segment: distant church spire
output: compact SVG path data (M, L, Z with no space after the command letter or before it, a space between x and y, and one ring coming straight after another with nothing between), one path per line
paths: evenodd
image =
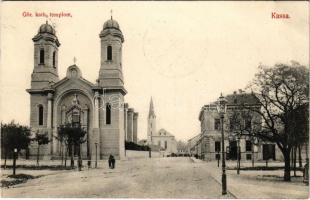
M155 116L154 107L152 98L151 96L150 104L149 113L149 117L154 116Z
M153 135L157 134L156 133L156 116L154 111L154 107L152 97L151 97L149 110L148 123L147 140L148 144L153 144Z

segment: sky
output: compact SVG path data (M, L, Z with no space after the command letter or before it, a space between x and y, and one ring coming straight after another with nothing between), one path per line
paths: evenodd
M94 83L98 77L100 65L100 43L99 34L105 21L110 18L112 9L113 19L117 20L124 35L122 66L125 84L128 93L125 97L126 102L139 113L138 130L138 139L145 139L147 134L147 120L150 98L153 98L155 112L157 116L157 129L163 128L174 135L176 139L185 141L200 133L199 112L202 106L216 100L222 91L224 95L245 87L253 78L259 64L272 65L279 63L289 63L294 60L309 67L309 11L308 2L197 2L152 2L100 2L1 2L1 26L0 43L1 47L0 72L0 120L5 123L13 119L22 124L29 125L30 109L30 95L24 90L30 87L31 74L33 69L33 43L31 39L35 36L40 26L47 20L55 26L57 36L60 42L58 62L60 78L65 78L67 67L73 64L73 57L77 59L76 63L82 72L84 78ZM64 12L71 13L72 17L56 18L34 17L23 17L24 12L35 14L35 12L56 13ZM272 12L288 14L290 19L272 19Z

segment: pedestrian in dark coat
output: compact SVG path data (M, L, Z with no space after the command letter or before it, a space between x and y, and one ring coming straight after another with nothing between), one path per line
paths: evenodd
M112 169L116 168L115 167L115 159L112 155L112 161L111 159L112 165Z
M112 166L112 160L115 158L111 155L110 154L108 161L109 167L111 170Z

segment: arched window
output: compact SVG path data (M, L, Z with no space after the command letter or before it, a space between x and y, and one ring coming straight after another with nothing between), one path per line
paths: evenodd
M111 124L111 106L108 102L108 104L106 104L106 124Z
M54 51L53 54L53 67L56 68L56 51Z
M112 46L108 46L107 49L107 60L111 61L112 59Z
M44 49L41 49L40 52L40 64L44 64Z
M38 107L38 121L39 125L43 125L43 107L44 106L40 105Z

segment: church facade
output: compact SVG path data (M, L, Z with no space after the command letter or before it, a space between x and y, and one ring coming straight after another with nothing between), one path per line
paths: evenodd
M156 117L152 98L151 98L149 111L148 120L147 140L147 144L153 149L157 149L161 151L165 155L169 155L173 153L177 153L177 143L174 135L173 135L164 129L160 129L158 132L156 129Z
M83 78L80 68L75 64L67 68L66 77L60 80L58 74L58 52L60 45L54 28L47 23L40 26L37 34L33 37L34 49L34 68L31 77L31 88L26 90L30 95L30 125L33 132L37 132L48 133L50 143L44 146L41 156L50 159L58 159L64 146L57 139L59 126L68 124L78 125L86 131L85 141L81 146L81 153L83 158L94 159L105 159L111 154L120 159L125 156L125 140L133 141L137 142L137 124L138 114L124 102L124 97L127 92L124 86L122 67L122 45L124 41L124 37L117 21L113 20L112 18L104 23L103 28L99 35L100 39L101 49L100 55L101 61L98 78L95 84ZM37 147L33 144L30 149L30 156L35 155Z

